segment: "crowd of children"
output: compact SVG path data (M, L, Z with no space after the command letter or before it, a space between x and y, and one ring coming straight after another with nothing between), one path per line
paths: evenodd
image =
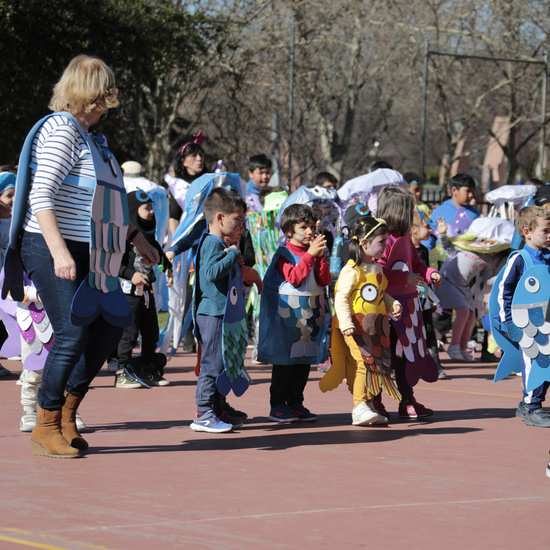
M334 195L318 193L319 202L284 206L279 216L280 240L270 255L245 227L248 213L253 212L263 225L272 224L273 218L261 218L270 196L278 209L288 194L286 188L270 186L272 163L265 154L251 156L248 168L249 181L239 190L223 183L210 184L198 218L165 252L155 238L156 223L151 196L139 189L128 193L130 222L160 252L160 269L167 287L172 285L172 260L183 252L193 248L191 324L199 352L195 415L190 427L195 431L225 434L241 426L247 415L230 407L225 398L231 389L238 396L248 388L248 377L242 366L247 343L255 344L257 361L271 366L268 419L276 423L309 422L319 418L304 405L304 392L312 365L326 365L328 370L319 383L322 392L334 389L345 380L352 395L351 422L357 426L386 424L391 416L383 403L382 389L397 402L399 419L429 418L435 412L415 399L414 387L420 379L430 382L447 378L437 354L452 321L452 336L446 353L456 362L475 362L468 345L485 311L484 286L501 268L509 251L484 246L481 236L479 249L465 238L471 223L482 214L472 205L476 181L467 174L458 174L449 181L450 198L432 211L422 200L422 179L417 173L406 173L398 183L384 187L375 200L376 213L358 201L338 202L336 177L322 171L309 187L330 190ZM164 377L165 355L156 351L159 334L154 281L159 272L143 265L135 248L128 242L119 274L121 286L132 308L132 321L110 358L117 389L168 385ZM524 208L516 215L515 226L525 245L522 252L509 257L498 292L502 338L514 339L512 297L520 279L531 265L549 265L550 223L550 187L543 186L534 198L535 205ZM550 416L541 408L550 382L534 387L529 382L534 358L519 344L524 393L516 413L529 426L550 427ZM30 431L36 419L36 387L40 382L40 371L25 368L21 377L23 413L21 431ZM6 225L16 177L2 173L0 179L0 229ZM201 166L191 167L195 183L207 176L200 141L183 147L179 161L190 160L183 153L192 147ZM326 223L324 203L336 196L338 218ZM328 263L332 252L338 254L342 271L332 273ZM185 191L178 200L180 217L185 218ZM258 315L243 313L245 297ZM28 302L41 305L29 285ZM40 354L23 346L20 355ZM131 356L139 340L142 353ZM374 168L390 172L389 164ZM262 276L252 268L260 262ZM174 219L171 228L174 232L180 220ZM335 314L328 324L332 304ZM10 372L0 367L0 376ZM171 215L176 209L173 195Z

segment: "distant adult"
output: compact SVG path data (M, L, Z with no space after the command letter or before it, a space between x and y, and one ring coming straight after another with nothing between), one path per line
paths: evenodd
M54 114L37 123L29 135L21 156L29 161L18 169L28 175L17 180L17 190L9 252L19 249L22 266L32 280L53 327L54 340L45 364L42 383L38 393L38 420L30 438L33 454L63 458L74 458L89 447L78 431L75 422L76 411L110 351L117 345L123 329L106 320L107 308L79 325L73 324L75 309L71 310L73 297L81 295L78 287L91 288L107 275L98 276L98 266L106 256L112 259L110 266L118 272L115 259L108 250L102 250L91 269L90 264L91 216L98 211L98 199L111 205L100 221L94 216L95 233L91 247L97 246L104 228L111 235L118 235L123 248L125 233L140 251L145 263L152 265L158 261L158 254L132 226L126 227L122 219L126 200L120 168L108 148L105 137L92 128L107 110L119 105L113 72L105 63L96 58L80 54L70 62L56 86L50 104ZM11 276L6 263L6 287ZM118 221L112 222L113 212Z
M201 144L205 138L200 130L198 134L193 135L194 141L189 142L184 144L180 151L176 155L173 162L174 176L189 184L202 175L209 172L205 165L205 154ZM170 196L170 215L169 228L173 236L183 213L183 202L186 197L175 197L171 191Z

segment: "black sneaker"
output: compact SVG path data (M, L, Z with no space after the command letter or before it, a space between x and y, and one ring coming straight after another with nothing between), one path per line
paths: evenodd
M533 410L528 410L524 420L525 425L537 427L550 428L550 415L545 411L541 407Z
M231 417L239 418L243 420L247 420L248 416L245 412L234 409L227 401L223 401L221 405L223 410L224 411L228 413Z
M152 363L141 368L140 376L141 380L150 386L165 386L171 383L163 377L159 372L155 370L153 363Z

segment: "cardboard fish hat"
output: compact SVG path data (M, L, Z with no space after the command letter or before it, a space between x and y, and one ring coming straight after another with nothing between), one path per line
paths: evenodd
M451 238L454 245L462 250L471 251L479 253L493 253L508 249L514 234L514 224L507 219L490 217L481 217L472 221L467 230L463 235Z

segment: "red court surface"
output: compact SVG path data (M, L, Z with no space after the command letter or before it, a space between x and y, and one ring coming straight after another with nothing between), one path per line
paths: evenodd
M195 376L192 370L193 354L178 354L167 366L168 387L134 390L113 388L113 376L102 370L80 410L89 430L86 437L92 447L83 459L65 460L32 456L28 434L19 432L19 362L3 362L15 375L0 381L0 548L97 549L287 549L347 548L424 550L439 549L517 549L530 540L546 548L550 507L550 480L545 474L550 444L550 430L528 427L514 415L521 391L521 381L516 375L493 385L494 365L444 365L450 377L434 384L420 383L416 389L417 399L437 411L428 421L398 421L397 404L384 397L392 418L388 427L356 427L351 425L352 398L345 386L323 395L318 388L319 372L313 370L306 391L306 405L321 416L317 422L277 425L267 420L270 368L254 365L248 369L255 383L241 398L230 397L230 403L250 414L243 428L229 435L198 434L188 428L194 411Z

